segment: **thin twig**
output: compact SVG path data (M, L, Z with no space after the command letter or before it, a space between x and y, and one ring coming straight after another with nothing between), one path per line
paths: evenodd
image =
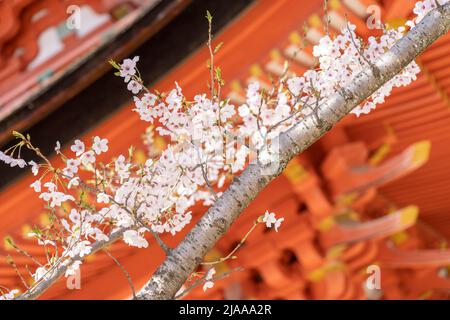
M351 31L349 27L349 23L347 21L347 30L349 33L351 41L358 53L365 62L369 65L373 72L376 77L379 77L380 73L380 71L377 66L368 59L367 58L358 46L357 47L356 41L353 36L353 32Z
M180 293L173 298L176 300L182 298L187 295L187 294L198 286L208 281L216 281L221 280L229 276L233 273L235 272L239 272L244 270L244 268L240 267L239 267L226 272L214 277L210 280L208 280L204 277L196 281L195 282Z
M22 275L14 261L12 257L13 256L8 255L7 260L8 258L8 262L14 270L20 279L22 283L26 289L29 289L29 287Z
M166 255L167 255L170 253L171 249L161 238L158 234L157 232L156 232L143 221L136 215L134 215L134 217L140 225L147 229L156 240L160 247L165 251Z
M125 276L129 284L132 291L133 299L136 299L136 291L130 275L126 270L120 263L107 249L103 249L103 250L118 266L121 270Z
M214 53L212 47L212 17L209 12L208 10L207 12L208 28L208 37L207 46L209 51L210 57L209 67L210 71L210 78L211 100L213 100L215 96L215 88L214 67Z
M328 14L328 0L324 0L324 11L325 27L325 31L328 36L330 36L329 30L330 18Z
M30 254L26 251L18 246L11 240L11 242L9 242L9 246L10 245L19 253L24 255L30 259L39 266L42 267L42 263L41 263Z
M203 161L201 155L200 151L197 145L192 141L190 141L191 145L196 149L198 158L199 158L200 164L199 163L202 173L202 175L205 181L205 183L208 189L213 196L216 202L218 200L218 196L214 189L213 189L212 185L209 180L207 173L207 165L206 161ZM205 168L206 165L206 170Z
M221 263L229 259L234 257L234 253L242 247L249 236L260 222L257 220L255 220L251 228L250 229L236 246L227 256L219 259L215 261L209 262L202 262L201 265L213 265Z

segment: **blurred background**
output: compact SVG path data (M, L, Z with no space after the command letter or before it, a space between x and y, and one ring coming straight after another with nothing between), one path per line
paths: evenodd
M348 116L306 152L293 160L283 174L266 188L205 259L212 261L228 254L247 232L255 218L268 209L286 218L279 233L258 228L237 253L238 258L217 265L218 272L227 272L239 266L245 270L233 273L205 293L199 288L192 291L186 298L199 299L448 299L450 291L450 250L448 244L450 233L449 165L450 111L450 35L445 35L416 60L423 70L417 81L405 88L395 89L386 102L366 117ZM208 53L205 44L207 37L206 9L214 15L215 43L224 42L216 60L226 82L225 93L235 105L245 101L245 86L256 79L266 88L283 72L284 63L288 60L291 74L299 74L318 65L311 48L325 33L323 0L16 0L0 2L0 144L3 151L10 145L12 130L29 133L34 144L51 157L57 139L66 149L77 137L88 142L91 136L98 135L110 139L109 157L126 152L131 144L137 148L137 162L165 147L165 141L157 137L150 141L146 135L146 125L132 111L131 97L120 78L114 76L108 60L140 55L139 69L147 86L166 92L178 82L188 98L206 90ZM34 269L33 262L2 240L8 237L38 259L45 259L45 251L26 235L34 225L44 226L50 221L42 202L29 187L34 178L24 170L10 168L0 163L0 284L9 288L24 288L17 271L28 281L28 268ZM364 38L381 33L373 24L373 17L379 17L388 28L401 26L412 16L415 0L328 0L331 33L337 32L349 21L356 25L358 35ZM41 298L49 299L123 299L131 295L127 280L114 262L105 253L96 253L81 266L81 289L69 289L64 278ZM121 242L112 245L109 250L127 270L137 287L143 284L164 258L164 252L151 240L148 249L134 249ZM186 231L174 237L168 236L163 239L174 247ZM199 205L193 209L195 222L206 209ZM374 278L379 277L381 286L366 285ZM17 267L11 267L10 255Z

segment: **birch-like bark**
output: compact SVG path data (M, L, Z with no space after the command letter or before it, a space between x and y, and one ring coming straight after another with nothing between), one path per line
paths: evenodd
M343 117L362 101L369 96L398 73L416 57L450 28L450 3L432 11L406 36L401 40L375 64L374 69L368 69L356 76L353 84L347 88L340 90L325 104L317 111L322 123L318 126L315 117L308 117L290 130L280 136L280 164L277 172L270 175L261 174L266 168L258 164L251 164L234 180L230 186L207 212L186 237L175 249L171 250L166 259L138 295L138 299L172 299L191 273L202 260L204 256L224 234L239 215L268 183L280 174L291 158L302 152L329 130ZM52 286L66 272L68 263L55 268L47 278L16 298L20 300L31 299L36 299ZM108 241L98 241L93 244L92 249L93 253L121 238L125 229L119 229L111 234ZM85 257L78 256L71 258L67 262L83 261Z
M242 172L240 176L235 178L229 187L200 220L176 248L172 250L148 282L141 290L138 295L138 299L172 299L190 275L202 261L205 255L225 233L242 212L268 183L278 176L293 157L304 151L335 125L340 120L365 99L400 72L422 52L442 35L450 29L450 2L432 11L414 28L394 46L379 59L373 66L356 75L352 84L346 88L339 89L326 103L319 108L317 114L320 120L318 124L314 115L306 118L279 137L279 167L277 171L269 175L261 174L267 171L267 167L258 163L252 163Z

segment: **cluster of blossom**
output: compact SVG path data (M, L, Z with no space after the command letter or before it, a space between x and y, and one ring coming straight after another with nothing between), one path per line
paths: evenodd
M276 232L278 232L278 228L282 225L281 224L284 220L284 218L276 218L275 213L272 213L267 210L264 215L262 220L266 225L267 228L274 228Z
M324 36L314 48L313 54L318 58L321 67L306 72L303 76L281 81L278 87L270 91L263 90L258 82L251 83L247 88L245 104L235 107L230 101L198 94L191 102L186 99L178 85L166 95L157 93L150 93L143 85L136 67L139 57L124 60L121 65L116 65L128 88L134 95L135 109L141 119L154 125L156 132L169 141L168 147L155 158L150 158L143 164L132 163L132 158L120 155L110 163L103 165L97 160L98 156L108 151L108 140L95 136L89 149L81 140L76 140L70 149L73 153L70 158L63 154L59 142L55 149L65 164L62 169L55 169L48 163L29 162L33 175L37 176L42 168L46 171L31 186L52 209L61 209L63 203L68 202L72 208L67 217L59 217L61 238L55 239L45 233L30 233L43 246L63 247L59 255L51 258L47 265L38 267L33 276L36 282L50 278L58 265L67 265L66 276L73 274L80 266L81 258L91 253L93 243L97 241L108 241L110 232L124 228L123 241L132 246L147 247L146 233L150 231L157 233L167 232L174 234L184 228L191 220L190 206L200 202L210 206L221 193L216 194L212 186L219 190L224 186L226 179L244 169L251 156L260 157L266 155L270 162L276 159L262 152L271 141L309 115L340 87L344 87L351 82L354 75L366 68L400 39L405 31L403 27L387 30L380 38L371 37L365 46L358 38L353 24L348 24L337 37ZM390 94L393 88L407 85L416 78L419 68L414 61L352 112L357 115L369 113ZM284 219L266 210L262 220L268 228L273 228L277 231ZM418 2L414 11L417 15L415 23L432 8L433 0ZM28 163L1 152L0 160L12 166L25 167ZM87 204L76 192L80 190L94 195L95 201ZM207 275L204 290L213 287L212 277L215 271L211 268ZM92 174L92 179L88 180L80 172Z
M99 137L94 137L91 147L88 151L82 141L76 140L71 149L74 153L73 157L67 157L61 153L59 141L54 149L63 159L65 166L59 169L54 169L50 163L45 161L41 164L32 161L28 163L34 176L38 175L41 168L45 171L41 177L33 182L30 186L37 193L39 198L46 202L49 208L62 210L63 203L69 203L73 206L67 218L59 217L59 223L61 227L58 231L59 239L54 238L50 233L43 233L38 230L29 233L29 237L37 237L39 245L46 247L54 247L54 254L47 264L39 266L34 272L33 277L36 282L50 278L59 264L67 264L66 276L73 274L82 262L69 258L82 257L91 253L93 242L108 240L108 236L99 228L108 220L94 206L89 209L78 206L75 188L80 185L81 178L77 175L81 167L90 171L96 162L96 156L108 151L108 141ZM1 152L3 162L10 163L12 157ZM62 247L59 256L55 253L57 247ZM23 140L17 145L21 147L26 145ZM23 159L14 159L22 162L26 164Z
M216 273L216 272L215 268L210 268L206 274L205 277L205 281L203 287L203 291L206 292L206 290L210 289L214 286L213 277Z
M10 156L1 151L0 152L0 161L1 161L11 166L11 167L15 167L17 166L21 168L24 168L27 164L25 160L21 159L17 159Z
M413 10L416 16L415 19L414 19L407 21L406 25L412 28L413 27L422 20L424 16L439 5L443 5L449 2L450 0L426 0L422 1L417 1Z
M311 107L309 111L323 103L340 88L348 86L355 75L367 68L371 68L378 58L396 43L403 35L405 31L404 27L386 30L380 38L370 37L365 45L358 37L355 32L356 27L350 23L342 29L342 33L333 39L328 36L323 37L313 49L313 55L319 59L320 69L307 71L302 77L295 77L288 80L289 91L296 97L300 97L298 103L303 104L306 100ZM390 80L361 104L353 109L352 113L359 117L362 114L368 114L371 110L375 109L377 104L383 103L394 87L406 86L416 79L421 68L413 61L399 74Z
M120 74L120 76L124 78L124 80L127 84L127 89L131 91L134 94L140 93L138 92L142 90L143 87L142 84L135 80L134 79L134 78L136 74L136 65L139 60L139 57L135 57L132 59L125 59L121 65Z
M19 293L19 290L15 289L12 290L7 293L1 294L0 295L0 301L3 300L13 300L15 296Z
M144 165L131 164L123 155L119 155L116 160L100 169L96 156L108 151L108 140L94 137L92 146L87 151L84 143L80 140L76 140L70 149L74 153L71 158L61 153L59 143L55 149L63 158L66 165L58 170L62 173L52 177L50 181L43 182L49 175L47 171L41 177L30 185L48 205L52 209L59 209L64 202L70 202L72 206L77 206L74 195L76 187L86 185L79 173L83 171L93 172L95 179L101 180L101 187L95 183L86 188L94 192L97 204L91 203L89 208L71 209L67 219L60 217L60 223L63 228L62 233L66 237L59 242L63 249L59 257L54 257L47 265L38 267L33 276L36 282L45 280L52 276L56 265L70 262L65 275L72 275L81 264L81 260L70 260L69 258L81 258L91 253L93 243L97 241L108 241L108 234L100 228L108 222L113 227L112 232L119 228L130 228L123 234L123 240L129 245L139 247L147 247L148 243L144 236L148 230L135 219L134 215L158 233L169 232L173 234L181 230L191 219L191 213L188 208L200 200L212 202L211 193L199 190L205 182L198 164L197 154L191 153L175 152L173 147L169 146L161 155L158 161L147 160ZM57 246L56 242L48 239L42 234L30 233L29 236L37 237L39 245L48 246ZM32 174L38 174L41 165L34 164Z

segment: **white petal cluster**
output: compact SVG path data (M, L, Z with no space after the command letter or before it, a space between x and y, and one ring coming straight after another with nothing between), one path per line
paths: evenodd
M135 110L143 121L150 123L154 129L168 144L166 149L149 157L144 163L137 163L132 156L120 155L108 163L104 163L104 155L109 149L109 139L94 136L91 145L77 139L70 148L70 156L63 154L59 141L54 149L63 162L62 168L53 168L46 158L40 163L20 159L20 148L17 156L14 149L0 153L0 161L12 167L24 167L29 165L34 176L42 175L30 185L53 214L57 211L55 233L32 231L29 236L35 237L40 245L61 249L47 264L38 268L33 275L35 281L42 281L51 276L56 264L61 263L67 265L66 276L73 275L81 265L80 259L92 253L94 242L107 241L112 232L125 228L123 239L128 245L143 248L148 247L147 237L150 232L175 234L183 229L192 219L191 207L199 203L209 206L213 203L230 177L243 170L251 160L269 164L276 161L279 151L268 148L279 135L309 116L341 88L348 86L357 74L373 66L379 57L393 46L404 34L406 28L388 29L379 37L370 37L365 44L356 35L354 25L348 24L337 37L324 36L312 50L320 66L301 75L281 80L277 87L270 90L263 89L258 82L250 83L246 91L245 103L239 106L202 94L196 95L191 102L184 95L178 83L169 94L151 93L144 87L137 68L138 57L124 60L121 65L114 65L134 96ZM394 88L408 85L417 78L420 68L414 61L351 112L358 116L368 113L385 100ZM412 27L437 5L434 0L418 1L414 10L417 16L406 25ZM284 219L267 210L262 218L266 226L277 231ZM214 269L209 269L203 290L213 287ZM0 300L12 298L17 292L13 291L0 296ZM439 0L443 4L449 0Z
M15 289L8 292L9 293L0 294L0 301L3 300L13 300L15 296L19 293L19 290Z
M275 213L272 213L268 211L266 211L264 215L262 220L266 225L267 228L274 228L276 232L278 232L278 228L282 225L281 224L284 220L284 218L281 218L277 219L275 215Z
M416 16L415 18L407 22L406 25L410 27L413 27L422 20L424 16L434 9L437 8L437 5L443 5L449 2L449 0L426 0L422 1L417 1L413 10L413 11Z
M17 159L10 156L0 151L0 161L5 163L9 165L10 167L14 167L18 166L20 168L24 168L27 164L25 160L21 159Z
M205 277L205 281L203 287L203 291L206 292L206 290L211 289L214 285L214 283L213 278L216 273L216 272L215 268L210 268L206 274Z

